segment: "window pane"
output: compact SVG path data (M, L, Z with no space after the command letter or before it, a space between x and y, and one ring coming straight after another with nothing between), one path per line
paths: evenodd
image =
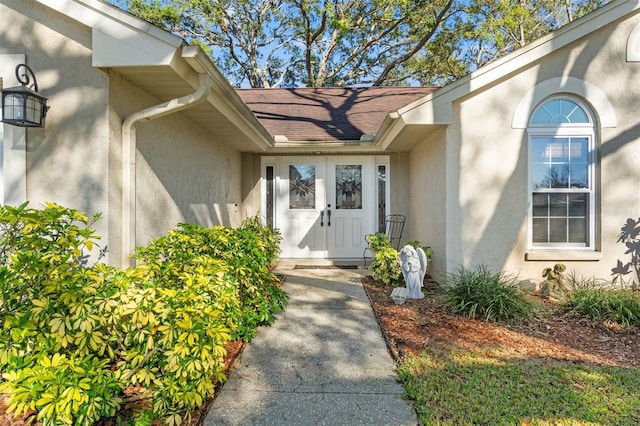
M572 164L570 167L570 187L575 188L589 188L588 175L588 164Z
M553 138L555 139L550 139L546 147L545 156L547 158L552 162L564 162L568 161L569 157L569 140L564 138Z
M593 147L594 141L591 136L584 136L594 133L593 122L588 110L571 100L557 98L548 100L534 111L529 123L546 127L536 135L536 129L530 128L529 187L532 191L531 220L532 229L531 242L537 246L547 245L583 247L594 244L590 232L593 227L592 200L594 196L593 180ZM557 127L556 136L551 133ZM567 123L581 126L566 126Z
M545 164L533 164L531 172L532 185L533 189L549 188L551 183L549 177L549 165Z
M549 198L550 200L550 204L549 208L550 212L550 216L555 217L566 217L567 213L567 194L550 194Z
M548 182L550 188L569 188L569 178L570 170L568 165L564 164L558 165L551 165L547 178Z
M570 157L572 162L580 162L587 163L589 159L588 138L571 138L570 143Z
M289 199L290 209L315 209L316 202L315 197L316 165L289 165Z
M590 123L587 113L584 109L574 102L566 99L555 99L547 102L538 108L531 120L531 124L550 124L573 123Z
M575 107L568 116L570 122L573 123L589 123L589 119L588 116L584 110L576 104L573 104ZM568 104L572 104L571 102L565 101Z
M568 242L577 243L587 244L587 218L570 218L568 224L569 222L569 229Z
M534 218L537 217L542 217L546 218L549 213L549 194L533 194L533 214Z
M533 193L532 243L578 243L582 246L587 244L588 217L588 193L573 194Z
M567 218L551 218L549 221L549 242L561 243L567 241Z
M548 162L548 157L547 146L551 139L549 138L532 138L532 144L531 153L532 157L531 159L533 163L540 162Z
M385 232L386 201L386 165L379 165L378 168L378 226L378 232Z
M267 166L266 170L266 222L267 226L272 227L274 226L274 199L275 195L274 178L274 166Z
M532 235L534 243L548 243L548 220L545 218L533 218L533 224Z
M574 217L578 217L585 218L587 215L587 194L573 194L568 196L569 202L569 216Z

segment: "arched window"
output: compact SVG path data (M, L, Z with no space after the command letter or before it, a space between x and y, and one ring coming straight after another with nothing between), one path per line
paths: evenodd
M595 125L592 114L587 106L576 99L565 97L555 97L546 100L536 108L530 118L528 127L529 145L529 244L531 249L569 248L594 249L595 245Z

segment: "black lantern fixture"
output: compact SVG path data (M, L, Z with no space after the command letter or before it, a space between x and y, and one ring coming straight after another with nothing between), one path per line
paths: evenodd
M4 89L2 89L2 122L21 127L44 127L46 113L49 108L46 103L47 99L39 94L35 75L31 69L25 64L19 64L15 71L17 80L22 84L20 86ZM31 86L31 80L34 80Z

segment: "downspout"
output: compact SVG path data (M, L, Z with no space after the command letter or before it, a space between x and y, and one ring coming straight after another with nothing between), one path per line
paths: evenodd
M122 126L122 218L121 265L124 269L133 265L130 257L135 247L136 221L136 153L137 149L135 128L140 122L148 121L174 113L202 103L206 100L211 90L212 84L210 76L205 73L199 75L199 87L195 92L134 113L125 119Z

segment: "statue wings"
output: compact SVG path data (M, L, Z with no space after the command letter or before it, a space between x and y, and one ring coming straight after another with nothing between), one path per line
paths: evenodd
M426 273L428 262L427 256L426 255L424 251L421 247L418 247L416 251L417 251L418 256L420 263L420 282L422 288L424 281L424 279Z

